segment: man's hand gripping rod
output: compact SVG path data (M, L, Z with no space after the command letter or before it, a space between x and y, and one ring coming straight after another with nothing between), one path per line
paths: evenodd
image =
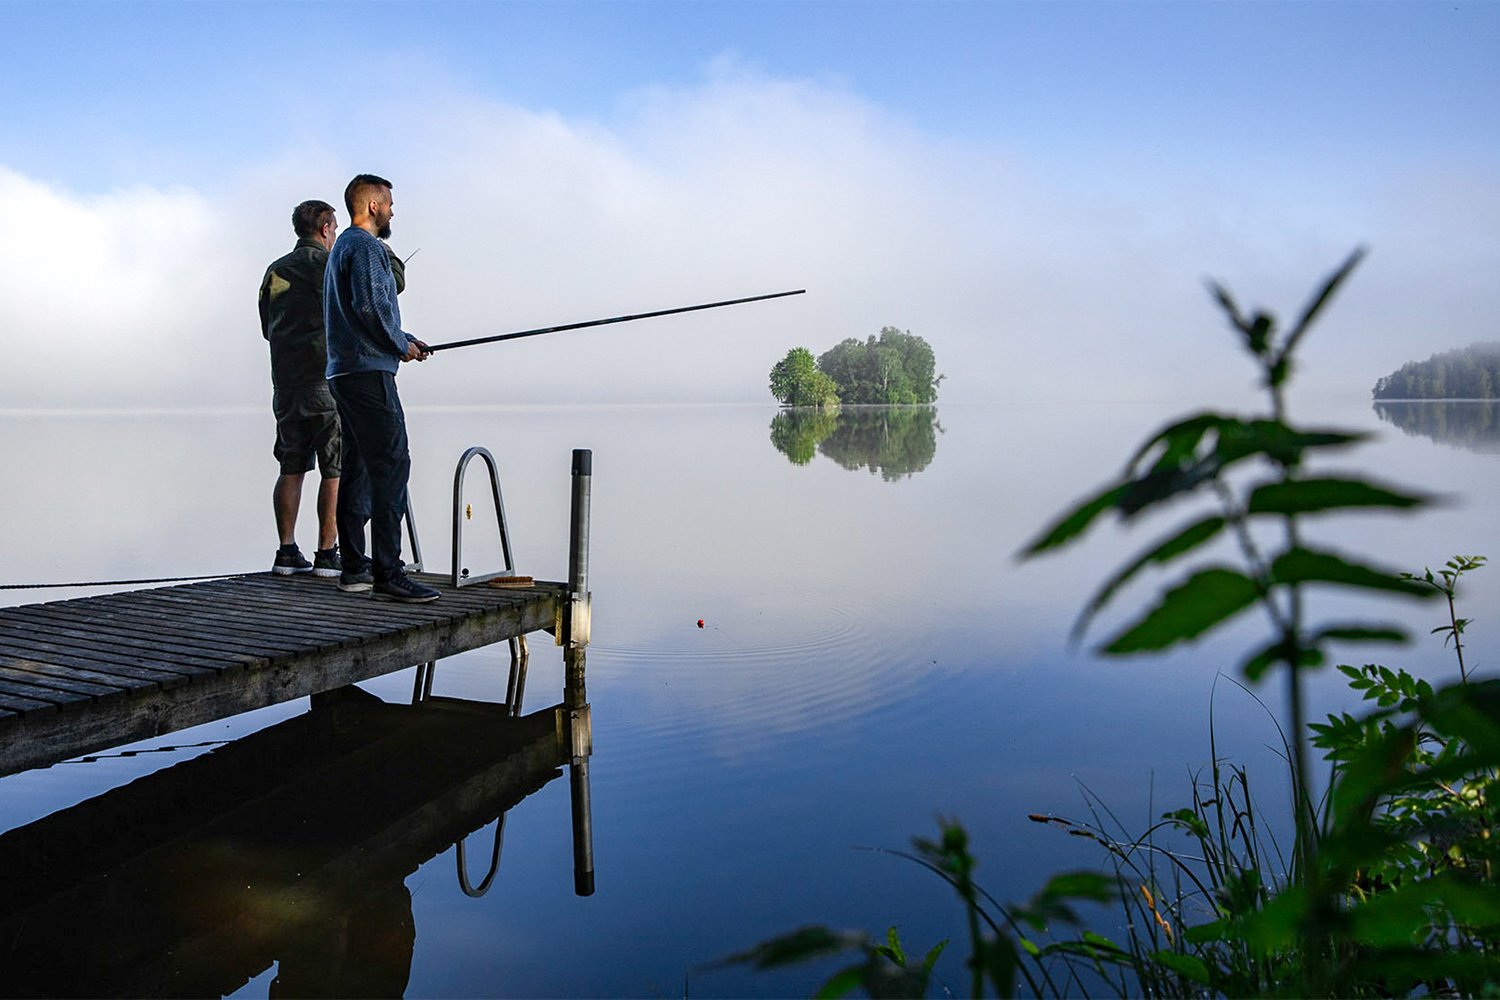
M554 326L459 341L429 345L426 351L431 352L572 330L734 305L806 293L804 289L769 294L682 307Z

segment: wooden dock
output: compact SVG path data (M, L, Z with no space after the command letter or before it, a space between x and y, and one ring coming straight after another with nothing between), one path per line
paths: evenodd
M446 575L418 574L416 578L442 591L439 601L411 606L338 591L334 579L263 574L0 609L0 776L321 692L539 630L578 632L567 620L587 599L570 601L570 584L538 582L524 588L478 585L454 588Z

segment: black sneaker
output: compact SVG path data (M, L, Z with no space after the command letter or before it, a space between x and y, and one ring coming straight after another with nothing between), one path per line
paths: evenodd
M327 549L316 550L312 566L313 575L319 577L330 577L341 576L343 567L337 544Z
M288 546L282 546L278 551L274 559L272 572L277 575L289 575L305 573L313 571L313 564L307 561L297 546L295 544Z
M348 593L358 593L370 591L374 585L373 576L370 570L367 566L364 570L345 569L340 572L338 587L340 591Z
M433 588L412 580L402 572L389 579L375 584L372 597L377 600L388 600L406 603L423 603L433 601L440 597L440 592Z

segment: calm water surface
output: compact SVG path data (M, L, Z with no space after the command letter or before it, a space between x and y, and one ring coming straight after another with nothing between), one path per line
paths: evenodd
M1026 898L1052 869L1098 862L1088 845L1027 821L1029 811L1082 816L1087 787L1136 829L1184 799L1190 770L1205 761L1211 703L1221 750L1274 781L1276 732L1264 708L1223 679L1264 626L1248 618L1220 639L1153 660L1104 661L1065 643L1074 614L1108 571L1168 525L1106 531L1058 557L1019 565L1013 555L1053 514L1109 476L1142 437L1181 408L1060 403L1054 406L941 406L933 413L848 412L841 420L793 420L761 406L412 410L413 498L429 569L447 566L452 466L467 445L486 445L499 461L519 572L566 578L569 450L593 448L593 643L587 654L594 746L591 781L597 892L574 895L569 781L544 760L506 813L499 871L482 897L463 892L451 839L372 867L379 844L336 845L349 860L337 891L312 886L299 904L322 931L292 941L216 953L218 991L251 997L328 981L358 993L403 990L407 996L682 996L807 994L816 973L761 975L710 963L768 936L812 921L879 931L894 923L916 948L963 935L959 911L945 888L908 862L864 848L904 848L942 815L962 818L976 842L982 883L1001 900ZM4 549L5 582L72 581L264 569L273 552L269 413L60 415L0 414L7 446L0 480L12 519ZM211 895L196 867L158 859L236 850L234 843L190 835L232 773L267 786L238 822L265 832L294 816L302 834L347 798L379 815L397 773L315 772L320 753L362 738L362 725L406 726L398 708L358 707L359 719L316 731L305 699L74 762L0 779L0 829L13 844L55 822L58 843L99 844L140 877L118 914L173 896ZM1500 459L1483 449L1444 448L1434 427L1475 427L1475 420L1395 419L1362 406L1303 407L1304 418L1380 432L1379 440L1332 463L1449 496L1444 507L1413 518L1332 519L1310 530L1317 539L1414 571L1460 553L1494 555ZM433 693L481 702L504 699L509 655L499 646L440 662ZM1481 571L1466 593L1473 667L1496 668L1500 570ZM562 699L559 651L536 637L523 708L536 711ZM195 928L133 943L137 965L189 960ZM1455 669L1435 641L1375 655L1439 678ZM471 474L476 527L464 540L476 572L486 571L482 479ZM475 883L490 865L495 825L469 835L465 861ZM362 685L395 707L411 701L411 670ZM37 979L0 941L1 993ZM1351 705L1336 678L1314 681L1317 712ZM74 970L124 959L95 944L66 958ZM1386 609L1424 637L1436 609ZM466 738L454 729L409 737L458 752ZM103 795L148 775L121 816ZM91 591L0 592L7 605ZM960 946L939 967L950 983L963 983ZM1255 691L1278 716L1282 691L1272 684ZM269 869L297 860L266 856L238 862ZM1330 598L1319 605L1330 617L1354 611ZM305 504L300 537L308 549L314 529ZM1148 599L1144 589L1121 601L1120 614ZM70 857L46 858L62 874Z

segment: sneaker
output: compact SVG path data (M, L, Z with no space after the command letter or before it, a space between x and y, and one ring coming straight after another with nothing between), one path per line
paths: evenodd
M424 603L440 598L440 592L431 587L412 580L402 572L389 579L375 584L372 597L377 600L388 600L406 603Z
M350 593L358 593L370 591L374 585L373 576L370 569L357 570L343 569L339 575L338 589L343 592Z
M272 572L277 575L290 575L311 572L313 568L313 564L307 561L297 546L295 544L288 546L283 546L278 550L273 563Z
M343 567L337 544L327 549L316 550L312 566L313 575L319 577L328 577L341 576Z

